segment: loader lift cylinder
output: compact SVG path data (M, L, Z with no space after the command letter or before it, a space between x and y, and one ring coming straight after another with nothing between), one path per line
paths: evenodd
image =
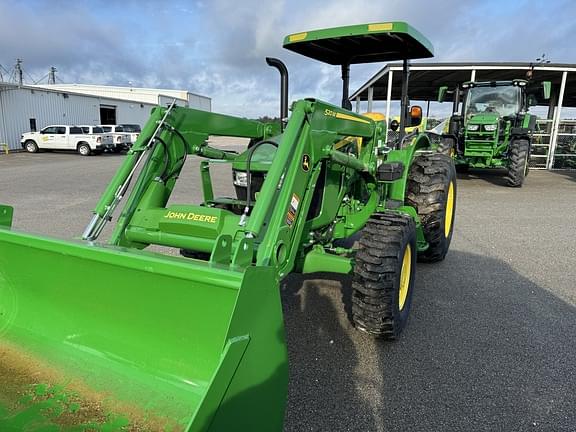
M111 183L98 205L91 220L85 229L82 235L82 239L91 241L96 240L108 222L111 221L113 212L126 193L132 178L136 172L141 162L144 160L146 153L156 145L156 141L168 117L176 104L175 98L168 107L160 121L158 121L154 132L141 152L137 155L133 154L129 156L131 162L123 167L117 174L120 184L116 187L115 182ZM120 171L126 170L125 175Z

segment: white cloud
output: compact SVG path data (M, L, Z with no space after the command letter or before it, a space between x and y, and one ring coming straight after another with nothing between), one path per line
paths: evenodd
M37 77L45 74L52 64L58 68L60 78L68 81L125 85L130 80L136 85L183 88L212 97L214 109L245 116L275 114L278 109L278 74L264 63L264 56L281 57L287 64L291 73L290 92L292 98L317 97L339 104L341 86L339 68L325 65L283 50L281 44L286 34L313 29L369 22L406 20L430 38L435 47L437 61L484 61L493 60L529 61L545 52L554 62L571 62L576 55L573 41L576 34L576 3L565 0L551 0L543 4L534 0L517 0L513 2L462 0L444 0L436 2L411 0L333 0L329 2L315 0L246 0L237 4L226 0L164 2L159 10L157 1L127 0L120 4L96 0L81 2L62 0L58 2L38 1L31 3L4 0L0 5L0 63L7 68L18 57L24 59L26 71ZM378 69L380 65L352 66L351 90L357 88Z

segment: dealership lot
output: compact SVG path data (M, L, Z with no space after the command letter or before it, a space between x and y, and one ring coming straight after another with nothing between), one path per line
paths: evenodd
M522 189L507 189L500 174L483 172L460 176L455 230L452 247L444 263L418 266L417 283L410 322L399 342L383 344L355 331L347 318L350 302L350 280L345 278L291 275L282 285L290 365L290 388L285 430L290 431L460 431L529 430L572 431L576 429L576 185L576 172L554 171L532 171ZM0 155L0 203L15 206L14 228L64 238L78 237L91 217L91 211L123 157L110 154L86 158L72 153L16 154ZM170 202L184 203L200 201L199 159L191 158ZM217 194L232 194L231 174L221 165L212 172ZM240 142L221 142L221 147L240 150Z

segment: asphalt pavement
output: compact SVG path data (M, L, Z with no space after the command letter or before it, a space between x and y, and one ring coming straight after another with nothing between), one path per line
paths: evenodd
M291 275L281 284L290 364L290 382L285 431L576 431L576 172L532 171L521 189L506 188L500 173L474 172L459 176L455 229L451 249L443 263L419 264L410 321L399 342L381 343L355 330L349 322L350 278L326 274L309 276ZM15 206L14 228L65 238L79 237L101 193L122 160L122 155L105 155L89 157L63 153L20 154L0 155L0 203ZM199 202L198 160L190 158L173 196L171 203ZM231 175L223 166L213 171L217 194L231 194ZM227 141L222 144L225 148L240 148L241 142Z

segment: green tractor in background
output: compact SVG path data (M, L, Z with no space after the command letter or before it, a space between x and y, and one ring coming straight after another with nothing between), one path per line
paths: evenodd
M437 262L445 258L452 239L456 198L455 168L450 156L438 153L424 133L405 134L404 130L421 122L421 108L408 105L408 59L433 56L430 42L404 22L348 26L293 34L284 39L284 48L341 67L343 83L342 108L313 98L295 101L288 119L288 77L285 65L275 58L267 63L279 69L282 77L281 126L177 106L157 107L103 194L80 241L66 241L11 231L12 207L0 206L0 371L16 371L0 376L0 430L92 430L281 431L289 380L279 281L291 272L332 272L352 275L352 318L357 328L381 339L396 340L406 325L412 302L417 261ZM349 110L348 87L350 63L404 60L402 109L398 141L386 144L387 123L381 114L358 115ZM189 154L202 157L198 187L203 189L203 201L197 204L168 202ZM210 169L215 164L229 164L236 197L214 195ZM211 134L251 139L242 154L210 147L208 139ZM184 256L169 255L145 249L152 245L173 248ZM116 223L107 242L97 240L110 221ZM122 201L124 205L116 220L113 213Z
M543 90L543 99L549 99L551 84L546 81L538 85L526 80L517 79L512 81L466 82L453 90L453 113L448 122L447 134L443 135L440 151L453 156L458 171L464 171L470 168L507 168L507 184L513 187L521 187L528 173L532 136L536 129L537 117L528 112L530 106L535 103L535 94ZM439 89L438 101L443 103L449 88L445 86ZM463 101L461 111L459 109L461 97Z

